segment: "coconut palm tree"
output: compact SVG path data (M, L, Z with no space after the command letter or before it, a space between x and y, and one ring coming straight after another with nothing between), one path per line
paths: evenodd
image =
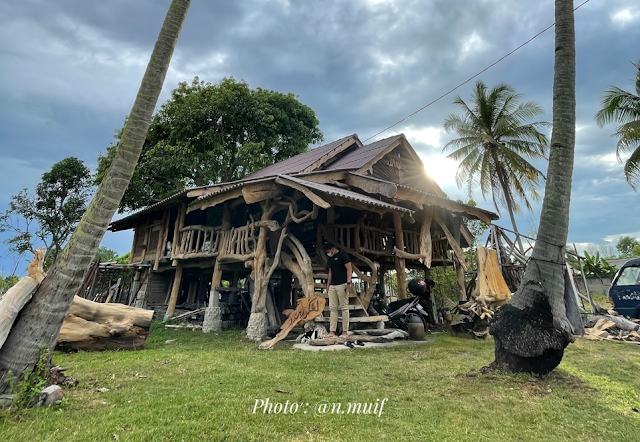
M574 340L573 335L584 333L575 296L565 289L565 248L568 232L571 189L575 144L576 101L575 96L575 36L573 0L555 0L555 56L553 94L553 124L547 176L537 238L521 284L509 303L498 310L492 321L490 331L495 341L495 360L491 366L514 372L530 372L538 374L547 374L561 362L565 347Z
M640 61L638 64L632 63L637 70L635 84L636 94L631 93L614 86L603 92L601 106L595 117L597 124L601 127L611 122L623 123L611 136L619 138L616 148L617 159L622 162L622 156L631 151L630 157L624 161L624 176L630 186L637 191L640 186Z
M489 90L482 81L477 81L468 105L459 95L453 102L463 110L463 115L450 114L445 120L444 127L447 132L455 132L460 137L451 141L444 146L443 151L453 151L446 157L460 162L456 176L458 187L466 186L470 197L478 185L485 200L490 193L497 211L505 206L509 213L514 231L518 232L514 215L521 211L517 198L523 201L527 209L531 210L530 200L539 200L538 183L545 176L528 161L534 159L545 159L548 151L548 139L540 130L546 127L549 123L528 121L544 113L535 102L520 102L521 97L510 85L500 84Z
M150 59L112 164L98 188L92 201L55 265L33 296L32 301L25 306L0 351L0 394L8 388L6 380L8 372L18 375L32 369L38 361L42 350L48 350L50 354L56 343L60 328L88 268L129 183L140 155L145 138L176 44L190 5L191 0L172 0Z

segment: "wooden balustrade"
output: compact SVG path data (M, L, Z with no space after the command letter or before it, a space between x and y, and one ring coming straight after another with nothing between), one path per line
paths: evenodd
M372 254L392 254L394 242L393 239L393 232L368 226L364 226L360 229L361 245L360 251Z
M174 248L172 251L172 259L190 257L194 255L205 256L215 256L218 252L218 247L220 235L220 228L199 225L187 226L179 230L178 240L174 244Z

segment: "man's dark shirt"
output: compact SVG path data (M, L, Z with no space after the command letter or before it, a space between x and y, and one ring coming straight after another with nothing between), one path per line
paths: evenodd
M351 261L348 255L345 251L340 250L337 254L332 257L328 257L328 265L331 272L331 278L330 285L339 285L343 284L347 282L347 271L345 265Z

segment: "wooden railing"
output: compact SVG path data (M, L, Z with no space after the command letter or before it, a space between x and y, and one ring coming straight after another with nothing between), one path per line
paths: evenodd
M236 228L226 231L220 231L218 252L220 256L227 255L248 255L254 251L256 240L254 233L254 228L252 224L248 224L245 226Z
M372 254L392 254L394 243L394 232L368 226L363 226L360 230L360 236L361 242L360 251Z
M221 234L220 227L214 227L198 225L184 227L180 230L178 240L175 244L172 254L172 259L191 257L195 255L202 256L213 256L217 255L220 236Z

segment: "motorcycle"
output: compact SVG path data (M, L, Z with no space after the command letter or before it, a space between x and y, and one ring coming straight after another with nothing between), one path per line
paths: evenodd
M413 319L412 316L417 316L424 325L425 332L429 331L429 314L420 303L422 301L428 301L430 293L435 284L432 280L423 281L415 279L409 282L408 286L409 292L414 296L407 298L392 302L387 305L385 297L378 283L376 286L368 310L371 315L385 315L389 318L385 325L388 328L398 328L404 330L408 329L407 324Z

